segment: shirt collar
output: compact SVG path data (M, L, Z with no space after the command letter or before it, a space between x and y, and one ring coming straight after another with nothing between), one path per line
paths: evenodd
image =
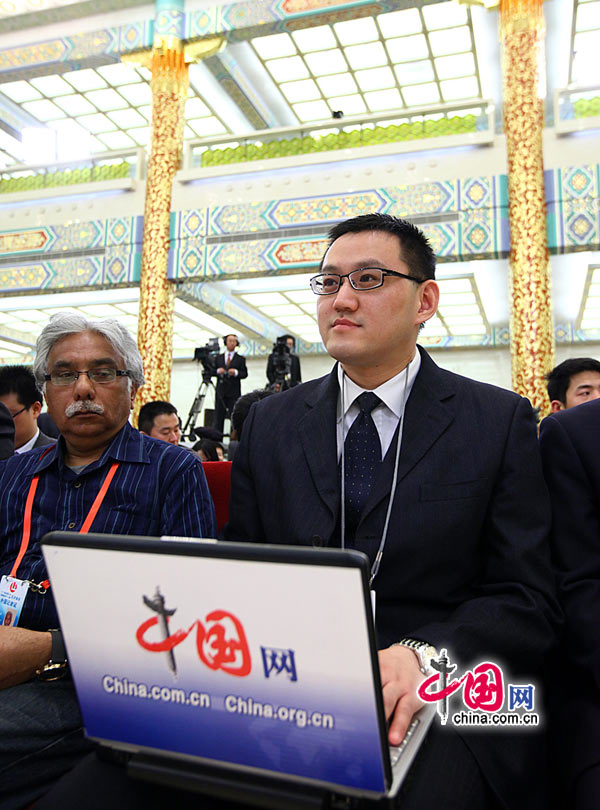
M416 348L415 353L408 366L408 378L405 380L405 369L375 389L372 390L394 414L399 419L401 415L404 402L409 395L421 365L421 354ZM362 388L355 383L344 373L341 362L338 366L338 380L340 387L344 384L344 397L345 415L359 396L367 390Z
M38 437L40 432L39 428L37 428L36 431L30 440L15 450L15 454L20 454L28 451L32 449Z
M130 462L151 463L145 451L143 436L127 422L115 436L100 458L86 467L86 472L102 467L110 459ZM59 468L65 467L64 462L65 443L62 435L57 443L40 456L38 463L31 472L32 475L42 472L57 461Z

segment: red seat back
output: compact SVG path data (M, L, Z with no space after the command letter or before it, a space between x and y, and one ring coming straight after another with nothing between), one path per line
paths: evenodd
M230 492L231 461L218 461L216 462L202 462L210 493L214 503L216 514L218 532L220 532L223 526L227 523L228 519L229 496Z

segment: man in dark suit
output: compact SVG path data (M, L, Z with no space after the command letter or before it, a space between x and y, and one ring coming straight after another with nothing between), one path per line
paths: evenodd
M241 385L240 381L248 376L245 358L236 352L239 342L235 334L229 334L223 338L225 345L225 352L217 356L216 361L218 382L216 386L215 403L215 413L213 426L222 433L225 418L230 418L234 404L241 395Z
M435 256L423 234L411 224L387 216L366 215L335 226L319 274L313 278L320 332L328 353L339 362L330 374L252 406L232 468L230 521L224 531L225 539L307 545L349 546L366 552L372 567L380 666L390 742L398 745L419 703L416 692L433 647L446 650L460 672L483 661L499 662L512 683L530 683L540 672L555 639L560 612L554 596L547 546L550 512L540 464L533 413L528 401L509 391L469 380L438 368L416 342L420 327L435 314L440 293L434 280ZM511 733L478 732L434 724L401 796L403 810L437 806L460 808L545 808L544 737L521 730ZM339 493L342 474L345 482L345 502Z
M271 389L276 391L285 390L301 383L301 377L300 360L298 356L294 351L295 347L295 338L291 335L284 335L278 338L268 359L266 373ZM289 356L289 369L286 361Z
M43 402L43 396L36 383L34 375L30 368L22 365L10 365L0 368L0 400L8 409L14 421L14 452L18 454L39 447L53 444L54 440L42 433L38 426L37 421L40 414Z
M578 810L597 807L600 795L600 458L600 399L548 416L540 426L540 443L545 475L552 501L553 523L551 536L554 561L558 574L559 595L565 614L565 628L562 644L561 666L555 670L553 704L555 720L554 737L558 764L562 771L566 800L563 805Z
M4 404L0 402L0 460L10 457L14 452L14 422L9 411Z

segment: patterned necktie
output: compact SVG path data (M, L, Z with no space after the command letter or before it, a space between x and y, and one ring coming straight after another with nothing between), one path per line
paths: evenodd
M380 398L372 392L365 392L358 397L356 401L360 408L360 413L356 418L347 434L344 445L346 530L349 536L354 534L371 491L374 481L377 468L381 460L381 448L379 436L370 412L381 403Z

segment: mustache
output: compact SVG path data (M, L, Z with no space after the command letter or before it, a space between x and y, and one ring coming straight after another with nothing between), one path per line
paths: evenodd
M86 400L84 401L80 400L72 403L65 409L65 414L69 419L78 413L84 412L88 412L100 414L104 414L104 407L98 403Z

